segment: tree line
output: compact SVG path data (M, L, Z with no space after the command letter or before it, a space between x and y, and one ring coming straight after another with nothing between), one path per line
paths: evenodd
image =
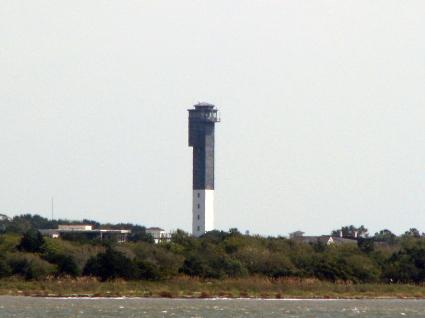
M273 278L287 277L314 278L330 281L349 281L355 283L423 283L425 279L425 237L415 229L411 229L399 237L387 230L380 231L371 236L364 227L347 226L342 228L348 238L351 231L363 231L353 244L334 244L328 245L320 241L307 243L282 237L265 237L242 234L236 229L226 231L212 231L199 238L195 238L180 230L175 232L169 240L156 245L140 226L127 224L127 228L136 230L130 242L119 244L114 242L55 239L44 237L36 230L43 227L52 227L51 222L38 216L25 215L9 220L3 220L0 237L0 277L20 276L26 279L42 279L48 277L72 276L95 276L102 280L121 278L131 280L163 280L182 275L211 279L219 279L243 277L255 275ZM330 234L339 234L339 229ZM99 228L105 225L95 223Z

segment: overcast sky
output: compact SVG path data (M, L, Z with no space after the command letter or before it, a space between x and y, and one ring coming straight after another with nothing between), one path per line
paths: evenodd
M310 234L328 233L341 225L364 224L373 232L387 227L398 233L414 226L425 232L425 1L413 0L309 0L167 0L108 0L38 1L0 0L0 212L11 216L26 212L50 216L50 197L55 197L55 217L74 219L90 218L105 222L129 222L172 229L191 230L191 181L192 149L187 146L187 109L199 101L213 102L221 111L222 122L216 128L216 227L225 230L234 227L256 233L278 235L301 229Z

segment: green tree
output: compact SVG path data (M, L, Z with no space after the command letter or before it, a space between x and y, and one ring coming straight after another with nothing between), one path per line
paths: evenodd
M57 267L57 272L56 270L57 275L68 275L74 277L78 276L80 273L80 271L77 264L73 257L69 255L59 254L49 254L44 257L44 259L56 265Z
M148 233L145 232L147 231L141 231L134 233L132 232L128 239L132 242L146 242L152 244L156 243L152 235Z
M145 280L157 280L161 279L161 274L159 269L157 265L149 261L136 261L136 265L138 269L138 278Z
M360 237L357 241L358 248L363 252L365 253L369 253L373 252L375 248L374 245L374 239L372 238L364 238Z
M0 278L3 278L11 275L11 269L10 267L4 259L0 257Z
M378 281L381 274L381 271L378 265L372 260L364 255L357 255L355 254L348 257L342 262L342 266L346 267L347 279L357 283L369 283Z
M334 230L331 233L332 236L340 236L340 232L342 232L343 237L350 237L352 238L357 236L358 237L368 237L368 229L366 228L362 225L359 227L357 227L353 225L348 225L350 226L344 226L340 229Z
M43 237L39 231L32 229L31 229L24 233L24 234L18 246L17 245L18 250L27 252L38 253L42 252L43 250L44 241Z
M114 250L110 247L107 247L107 249L104 253L100 253L96 256L89 259L84 269L83 274L90 276L95 276L100 278L104 281L110 279L118 278L133 279L138 277L138 272L137 267L132 260L127 257L122 253Z
M425 281L425 243L422 239L408 236L403 239L401 249L393 254L388 261L388 262L384 269L384 276L388 281L407 283L412 282L417 283L421 283Z
M388 229L384 229L379 232L375 233L374 237L372 238L377 242L384 242L388 244L393 245L397 242L397 236L389 230Z
M417 238L421 237L420 232L415 228L411 228L403 234L403 237L412 237Z
M55 266L40 258L38 254L22 253L17 253L9 256L7 260L8 264L11 268L12 274L16 275L20 275L28 280L35 279L43 279L49 275L53 274L56 270Z

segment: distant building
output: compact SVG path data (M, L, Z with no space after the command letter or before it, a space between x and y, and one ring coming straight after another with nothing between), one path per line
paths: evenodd
M146 229L146 233L151 235L156 243L160 243L158 242L169 240L171 237L172 236L163 229L158 227L151 227Z
M301 231L296 231L294 232L289 234L290 239L296 238L303 237L303 236L305 233Z
M59 225L58 228L60 230L77 231L91 231L93 230L93 226L91 225L86 225L73 224L69 225Z
M354 244L358 244L356 239L343 238L334 236L328 236L324 235L322 236L299 236L291 237L290 235L290 238L297 242L314 244L321 243L329 246L330 245Z
M40 229L39 231L42 235L51 237L52 238L59 238L76 239L83 238L88 239L111 240L119 242L126 242L131 231L122 229L118 230L112 229L93 229L92 225L70 224L72 225L59 225L57 229Z

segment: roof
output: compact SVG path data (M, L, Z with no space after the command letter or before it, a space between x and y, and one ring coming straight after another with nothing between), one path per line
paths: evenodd
M215 105L205 102L199 102L198 104L194 105L196 111L197 110L211 110L215 108Z
M147 228L146 230L157 231L166 231L164 229L157 227L149 227L151 228Z
M214 107L216 106L207 102L199 102L194 106L197 107L195 106L204 107L210 107L210 106Z
M125 230L121 229L117 230L113 229L100 229L82 230L74 229L39 229L38 231L43 234L65 233L116 233L127 234L131 233L131 230Z
M296 231L294 232L293 232L289 234L291 238L292 237L301 237L306 233L302 231Z
M93 226L93 224L60 224L57 226L68 226L66 227L75 226Z
M358 240L352 239L344 238L333 236L305 236L301 237L295 237L291 239L304 243L319 243L319 242L327 244L327 243L342 244L356 244Z

